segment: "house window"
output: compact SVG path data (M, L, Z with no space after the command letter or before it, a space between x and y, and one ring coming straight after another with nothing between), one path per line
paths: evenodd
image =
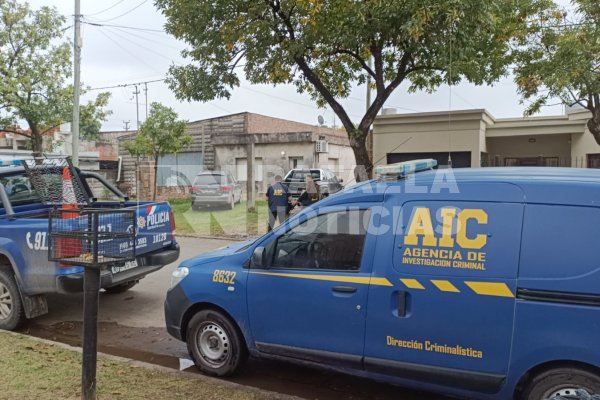
M590 168L600 168L600 154L587 154L587 167Z

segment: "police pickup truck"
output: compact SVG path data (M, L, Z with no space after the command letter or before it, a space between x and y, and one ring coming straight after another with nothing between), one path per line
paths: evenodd
M341 369L351 373L464 398L547 400L575 396L578 390L600 394L600 258L598 254L600 231L600 171L591 169L515 168L442 169L413 173L436 165L434 160L386 166L377 170L382 178L358 184L307 208L258 240L234 245L186 260L173 273L173 285L164 304L168 332L185 342L197 366L208 375L227 375L239 371L248 355L289 360Z
M23 166L0 166L0 329L15 330L27 319L46 314L48 309L45 295L51 293L74 293L83 291L83 268L63 265L48 261L48 222L50 206L43 204ZM89 197L93 207L120 208L132 208L136 210L136 242L136 260L126 263L116 264L101 272L101 285L108 294L126 291L148 274L176 260L179 255L179 247L174 238L174 218L168 202L130 202L123 194L100 175L93 173L79 172L82 187ZM95 200L91 189L92 183L113 194L117 202L100 202ZM100 227L110 232L110 226Z

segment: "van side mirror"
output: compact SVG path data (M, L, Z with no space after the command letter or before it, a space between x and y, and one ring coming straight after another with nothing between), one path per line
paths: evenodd
M266 266L266 252L264 247L260 246L256 248L255 249L252 255L250 264L250 268L265 268Z

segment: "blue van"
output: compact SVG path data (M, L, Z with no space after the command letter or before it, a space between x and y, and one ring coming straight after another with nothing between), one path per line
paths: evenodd
M600 394L600 252L600 171L588 169L534 168L430 169L436 161L424 160L380 167L381 178L361 183L329 197L300 212L273 231L253 241L237 244L184 261L173 273L173 283L165 303L167 329L175 338L185 341L197 366L208 375L224 376L239 372L248 355L310 363L380 380L465 398L539 400L572 395L580 389Z

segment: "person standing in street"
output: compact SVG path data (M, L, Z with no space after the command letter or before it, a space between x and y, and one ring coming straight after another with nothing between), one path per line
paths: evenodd
M281 175L276 175L274 178L275 182L267 189L266 196L268 201L269 213L268 231L270 231L274 228L276 218L279 222L280 225L286 218L291 197L287 186L283 184Z

